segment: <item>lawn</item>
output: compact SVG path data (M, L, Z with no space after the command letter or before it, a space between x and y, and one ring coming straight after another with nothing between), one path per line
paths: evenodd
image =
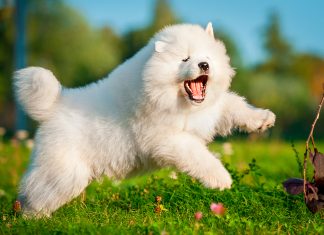
M324 234L324 213L313 214L309 212L303 202L303 196L291 196L284 192L281 182L290 177L300 177L299 169L295 154L290 143L279 141L271 141L231 140L230 145L219 142L210 145L211 151L220 153L234 179L234 184L231 190L220 191L207 189L194 179L171 169L166 169L150 174L121 182L112 182L107 179L92 183L83 195L77 198L54 213L52 217L36 220L27 220L13 212L12 206L16 196L17 185L28 161L30 151L25 144L16 142L2 143L0 147L0 234L74 234L78 233L97 234L229 234L235 233L270 234L292 233L296 234ZM217 216L210 211L211 202L222 203L227 210L223 216ZM304 143L300 142L294 144L301 158L304 151ZM196 211L201 211L203 215L201 220L196 220L194 215ZM324 150L324 142L318 145L320 150ZM162 198L161 202L156 202L157 195Z

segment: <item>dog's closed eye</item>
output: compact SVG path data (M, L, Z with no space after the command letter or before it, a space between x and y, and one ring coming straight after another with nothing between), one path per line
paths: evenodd
M190 56L186 57L188 58L182 60L183 62L187 62L190 58Z

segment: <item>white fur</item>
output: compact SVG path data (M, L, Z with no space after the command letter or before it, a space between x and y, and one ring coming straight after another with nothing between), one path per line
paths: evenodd
M233 72L223 43L211 37L212 27L210 23L206 30L196 25L178 25L167 27L155 35L148 44L135 55L117 68L105 79L82 88L63 90L51 72L42 68L32 67L18 71L15 75L16 96L31 116L41 123L36 135L36 142L29 168L21 183L19 195L25 214L37 216L49 215L58 208L81 193L91 181L105 175L111 178L122 179L145 171L167 166L175 167L179 170L185 172L201 181L206 187L223 189L230 188L232 181L230 176L219 160L205 146L216 135L228 135L234 127L250 131L264 130L275 123L275 115L271 112L248 105L242 97L228 91ZM208 62L210 67L205 100L200 105L189 99L183 85L184 80L193 79L202 74L197 64L203 61ZM181 61L189 56L188 62Z
M52 115L52 107L54 107L59 95L61 88L61 86L57 80L54 76L51 71L42 68L36 67L31 67L14 72L14 87L18 101L25 107L26 112L34 119L38 121L42 121L47 119L48 117Z

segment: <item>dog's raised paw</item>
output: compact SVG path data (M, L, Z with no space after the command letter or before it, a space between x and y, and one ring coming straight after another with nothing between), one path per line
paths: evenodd
M249 132L263 132L269 128L273 126L274 126L276 117L274 113L269 110L258 109L257 111L252 114L249 120L244 128Z
M258 130L262 132L273 126L274 126L276 117L274 113L269 110L264 110L265 114L265 117L262 121L261 127L260 125L258 129Z

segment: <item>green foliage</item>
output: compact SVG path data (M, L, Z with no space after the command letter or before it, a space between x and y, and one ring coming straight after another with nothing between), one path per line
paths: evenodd
M300 54L294 51L292 45L286 40L281 31L279 16L274 13L270 15L269 22L265 27L264 40L264 48L267 53L266 59L250 71L246 71L238 80L234 80L234 89L245 95L252 104L257 106L271 109L277 116L276 124L273 130L273 134L278 137L284 137L289 139L296 138L305 138L312 118L312 114L316 108L316 100L323 91L321 88L321 79L324 74L319 70L324 60L318 57L306 54ZM323 137L323 133L319 133L319 137Z
M98 80L104 76L120 63L122 55L121 42L120 38L108 27L100 29L92 29L81 15L76 11L60 1L33 0L28 2L27 43L27 57L28 65L42 66L52 70L62 83L66 86L72 87L84 85L90 82ZM0 104L12 99L11 79L13 68L14 17L12 8L4 8L0 13L0 17L4 19L0 21L0 83Z
M233 176L238 176L232 189L223 191L207 189L198 182L184 174L177 173L177 180L169 177L170 170L164 170L148 175L125 181L117 184L106 179L102 183L94 182L87 189L85 198L79 197L61 208L51 217L38 220L27 220L13 212L12 205L16 197L16 190L18 181L26 166L28 150L24 145L10 144L1 145L0 154L0 209L0 234L43 234L64 233L71 234L80 233L103 234L160 234L164 232L172 234L193 234L215 233L219 234L266 233L320 234L324 232L323 214L312 215L305 207L302 196L292 196L284 193L281 182L289 176L298 175L298 168L294 158L294 154L289 144L281 142L243 142L233 142L233 156L224 155L223 161L227 162ZM215 216L209 209L211 202L222 202L227 210L223 217ZM161 203L166 210L156 214L155 209L157 204L155 200L156 195L162 197ZM222 153L222 145L214 143L209 147L214 151ZM202 211L204 217L199 221L195 221L194 216L195 211ZM295 148L301 152L304 147L304 143L297 143ZM319 147L324 145L320 142Z
M28 4L28 11L27 34L28 65L41 66L51 69L61 82L68 87L75 87L84 85L102 78L125 59L130 57L146 44L149 39L158 31L167 25L182 22L170 7L168 0L157 0L152 16L151 22L143 28L131 30L122 36L116 35L112 29L107 26L100 28L92 28L80 13L65 4L63 0L54 1L44 0L30 0ZM269 17L263 32L264 49L268 55L264 60L254 67L247 67L239 52L239 45L233 36L220 29L216 29L215 36L224 42L231 59L231 63L237 73L233 81L232 89L247 97L253 105L271 109L277 114L277 120L272 132L278 137L293 138L304 138L311 122L312 113L316 110L316 101L321 95L323 91L322 86L324 74L324 58L310 53L302 53L295 51L292 43L283 36L279 15L273 12ZM14 68L13 64L14 22L14 8L7 7L0 9L0 126L6 126L8 130L13 128L14 112L11 78ZM324 129L324 120L318 123L319 129ZM317 132L318 137L324 137L324 132Z
M317 107L307 86L305 81L292 76L277 76L273 74L257 73L250 77L249 86L245 87L244 93L245 91L251 103L257 106L271 109L277 116L276 126L273 130L277 136L291 137L292 136L302 138L306 135L308 129L312 119L312 115L305 115L305 113L310 113Z
M299 153L295 147L294 143L291 144L292 149L294 152L296 160L298 166L298 170L301 178L302 176L303 178L303 164L300 156Z
M264 47L268 55L267 61L262 65L262 69L266 71L270 71L276 74L281 74L286 73L289 69L290 65L292 61L292 47L289 43L283 36L281 31L279 17L276 13L271 13L268 25L265 28L264 43Z
M105 75L120 62L122 53L119 49L119 38L107 27L100 30L91 29L82 16L74 10L68 7L60 1L49 2L37 0L30 4L28 28L28 43L30 52L28 58L29 64L34 64L49 68L53 71L64 85L69 86L80 86L99 79Z
M10 77L12 73L13 69L13 60L14 62L13 56L14 52L13 48L14 38L13 15L14 11L10 8L0 8L0 112L5 103L11 102L12 98L10 86L11 86Z

